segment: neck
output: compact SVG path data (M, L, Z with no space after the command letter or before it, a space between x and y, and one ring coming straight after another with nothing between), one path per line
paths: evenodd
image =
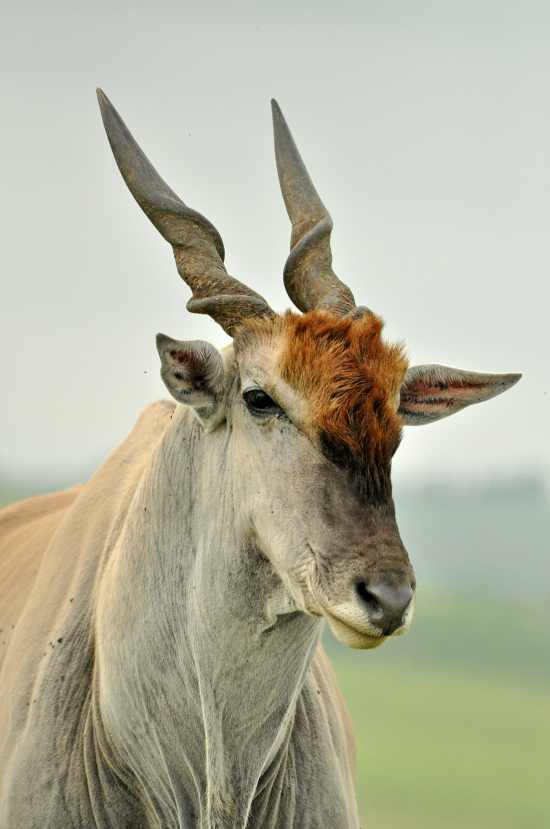
M153 825L229 827L245 826L263 776L281 763L291 733L296 703L318 639L319 622L296 611L270 564L255 547L236 505L236 490L230 459L230 430L223 426L207 436L185 408L177 410L135 495L122 537L105 571L98 601L98 664L95 705L120 775L134 787Z

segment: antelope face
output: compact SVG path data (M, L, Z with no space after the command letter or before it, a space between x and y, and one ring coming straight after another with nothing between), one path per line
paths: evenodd
M225 360L209 343L177 341L160 334L157 339L164 382L175 399L193 407L206 432L228 427L227 445L240 521L244 532L271 561L299 609L326 617L338 638L352 647L370 648L408 627L413 613L414 575L395 522L390 479L392 457L399 444L402 424L427 424L503 392L519 380L519 374L481 374L435 365L408 368L401 349L381 341L381 321L366 308L356 306L352 291L333 273L330 243L332 220L314 187L278 106L273 104L275 151L281 189L292 226L291 251L284 268L284 283L290 299L304 315L277 316L259 294L228 274L223 264L224 249L220 234L205 217L188 207L158 175L107 98L98 93L106 131L120 171L137 202L174 251L178 271L194 294L187 306L191 312L210 314L235 341Z
M384 345L380 335L382 324L373 314L342 320L326 312L314 312L301 316L293 314L244 326L234 340L239 382L231 412L235 467L247 471L240 484L242 506L258 547L268 556L301 610L326 617L338 639L352 647L370 648L408 627L413 614L414 574L396 525L391 494L391 461L401 438L401 420L397 412L399 392L407 366L401 348Z

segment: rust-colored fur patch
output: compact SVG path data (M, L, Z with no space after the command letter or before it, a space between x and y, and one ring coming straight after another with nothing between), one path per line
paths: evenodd
M282 378L303 395L308 402L323 452L332 461L351 470L362 498L378 501L387 498L391 492L390 476L391 458L399 443L402 423L395 410L395 401L405 374L407 363L402 346L384 344L381 335L383 323L376 315L366 315L358 319L336 317L325 311L314 311L301 315L289 313L281 317L254 323L248 333L267 334L280 334L285 338L279 366Z

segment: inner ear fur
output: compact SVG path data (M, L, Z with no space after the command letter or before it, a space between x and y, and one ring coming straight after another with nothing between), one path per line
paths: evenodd
M506 374L488 374L462 370L441 365L422 365L408 368L401 390L398 411L405 425L421 425L430 423L456 413L470 405L488 400L502 393L519 381L521 374L510 373Z
M179 402L193 407L202 420L208 420L221 409L224 393L224 367L222 357L215 347L204 341L179 341L159 333L156 338L157 349L161 360L161 377L171 395Z

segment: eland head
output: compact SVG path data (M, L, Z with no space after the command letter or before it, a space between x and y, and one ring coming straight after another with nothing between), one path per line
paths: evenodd
M97 92L107 135L121 174L140 207L173 248L178 272L193 292L187 310L210 315L234 341L223 353L204 341L179 341L161 334L157 338L162 378L172 397L194 410L205 441L224 438L224 466L231 468L236 516L243 539L273 566L296 610L326 618L338 639L355 648L372 648L407 629L413 616L415 576L396 523L391 484L391 461L400 443L403 426L429 423L500 394L519 380L519 374L483 374L435 365L409 367L402 347L384 342L381 318L365 306L357 305L352 293L333 271L330 241L332 221L309 176L278 105L273 101L275 148L280 185L292 227L291 250L283 272L288 295L300 312L275 313L258 293L226 272L222 239L214 226L202 215L186 205L158 175L105 95Z

